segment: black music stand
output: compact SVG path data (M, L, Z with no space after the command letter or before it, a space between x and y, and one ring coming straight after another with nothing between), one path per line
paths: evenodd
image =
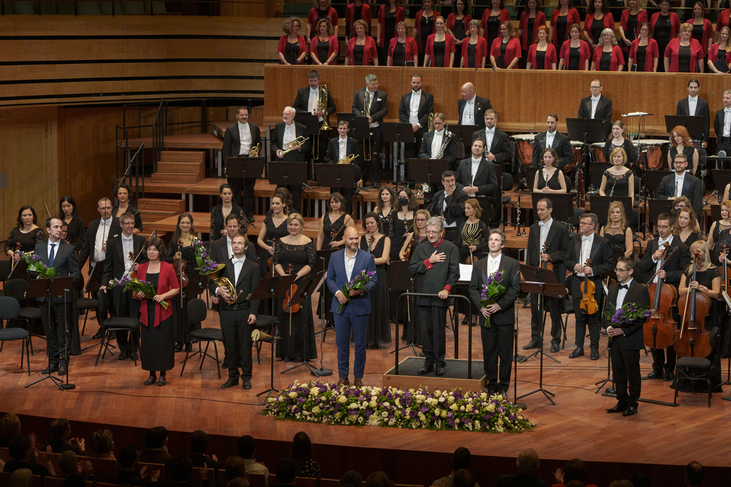
M591 162L591 172L590 181L589 192L595 191L597 195L600 188L604 171L611 167L611 163ZM606 191L607 195L611 189L605 187Z
M712 179L714 183L714 194L715 192L720 204L722 201L724 192L726 187L731 181L731 170L723 169L711 169Z
M307 131L307 134L313 142L311 152L314 160L314 153L317 148L319 157L320 145L320 126L319 117L316 116L308 112L297 112L295 116L295 122L304 125Z
M652 196L654 197L659 186L663 178L674 173L674 171L666 170L646 170L645 173L645 181L647 189Z
M415 143L415 139L412 125L408 123L381 123L382 135L385 143L393 143L394 173L393 181L397 184L397 190L399 190L398 186L405 182L406 174L399 178L399 167L406 167L405 144L409 143L411 144Z
M298 285L298 289L290 299L290 306L298 305L305 306L311 305L310 300L313 293L317 292L321 285L324 281L326 273L324 270L316 274L311 273L303 278ZM318 369L314 368L307 363L307 358L303 356L302 360L303 361L282 371L281 374L284 374L299 367L304 366L309 369L312 375L319 377ZM304 334L305 349L308 340L307 333ZM328 369L323 369L328 372L321 375L331 375L332 371Z
M709 155L706 157L707 163L714 162L714 170L729 170L725 168L731 167L731 157L722 157L715 155ZM700 166L700 160L699 163Z
M540 168L529 166L525 166L524 168L526 176L526 183L528 186L526 189L530 192L532 192L534 187L535 179L537 173Z
M592 148L591 144L597 142L604 142L606 139L606 133L603 119L591 119L567 118L566 121L568 135L571 140L582 141L582 163L578 165L579 177L579 186L582 182L585 186L591 175L590 161ZM577 194L579 197L579 207L584 198L584 193L583 188L577 187ZM587 169L588 175L585 175L583 169L584 165Z
M608 196L592 195L590 199L591 207L591 212L597 215L600 226L606 225L608 221L608 209L611 202L618 201L622 203L628 221L630 221L630 227L634 227L634 213L632 205L632 199L628 196Z
M259 177L263 172L266 161L266 157L229 157L226 163L226 176L230 178L255 179ZM247 177L247 173L254 176Z
M322 345L324 341L326 333L329 328L334 328L334 323L330 318L331 311L326 308L326 293L330 293L328 287L324 285L323 290L320 294L320 310L321 330L315 333L318 334L322 334L323 336L321 340L321 355L322 353ZM341 249L335 248L328 248L316 251L316 263L313 272L318 273L323 271L327 271L329 265L329 261L332 254ZM328 322L333 325L333 326L328 326Z
M533 209L535 208L538 201L545 198L551 200L553 204L553 211L552 215L553 219L564 223L570 225L569 221L573 216L574 212L573 199L573 195L566 193L531 193Z
M431 187L432 194L434 193L437 184L441 185L441 174L449 169L449 163L444 159L426 159L410 158L408 161L410 175L413 180L422 183L428 183Z
M331 189L341 193L340 188L354 191L356 186L355 175L355 167L351 164L315 164L315 169L316 179L321 186L330 187Z
M416 292L417 276L411 274L408 268L410 262L406 261L394 261L389 267L387 282L387 286L390 291L401 291L407 294L411 292ZM396 348L398 351L411 347L415 357L419 355L416 350L416 339L418 331L415 327L409 326L407 340L407 345L398 348L399 337L398 326L398 322L401 317L398 303L401 301L399 297L396 308L395 344L397 344L395 350L391 351L390 354L396 353ZM409 312L416 312L416 310L410 310L409 305L411 304L407 303L407 321ZM412 299L408 297L405 299Z
M299 183L306 188L313 191L307 184L307 162L271 161L269 164L269 182L277 187L291 185L295 186ZM290 178L293 183L290 183Z
M708 135L706 131L705 121L703 116L675 115L665 115L666 132L672 135L672 130L677 126L684 126L688 131L691 139L699 141L703 141Z
M652 199L648 200L647 199L649 208L647 216L648 220L647 219L648 228L652 228L657 221L658 216L662 213L669 212L667 213L672 213L674 200L669 200Z
M559 284L554 271L541 267L537 267L525 265L521 265L521 272L526 282L542 282L548 284ZM534 352L520 360L520 362L526 361L539 353L546 356L557 363L562 363L544 350L543 343L546 316L547 312L545 308L545 298L538 294L538 309L541 322L541 345Z

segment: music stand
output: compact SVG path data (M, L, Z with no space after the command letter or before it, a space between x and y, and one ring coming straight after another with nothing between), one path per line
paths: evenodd
M566 121L568 135L571 140L582 141L582 163L578 165L579 177L579 187L576 188L579 199L579 207L583 203L585 196L585 189L581 186L586 184L587 181L583 171L584 163L591 176L591 168L589 165L592 148L591 144L597 142L605 142L607 132L606 132L603 119L593 119L567 118Z
M610 203L617 201L621 202L624 208L625 214L630 222L630 227L634 227L634 213L632 205L632 199L628 196L608 196L592 195L590 199L591 207L591 212L597 215L600 226L606 225L608 220L608 210Z
M611 163L592 162L590 174L591 174L589 191L594 191L598 192L601 187L601 184L604 171L611 167ZM608 194L610 190L609 188L605 188L605 192Z
M398 187L400 183L404 183L405 174L399 179L399 168L406 166L405 147L405 143L415 143L414 133L411 124L405 123L384 123L380 124L381 129L384 142L393 144L392 155L394 171L393 181L397 184L397 191L400 191ZM400 146L400 154L399 151L399 144Z
M659 186L663 178L674 173L674 171L666 170L646 170L645 173L645 181L647 189L652 196L654 197L657 189Z
M320 185L331 188L340 193L341 188L350 190L354 190L356 186L355 177L355 167L351 164L314 164L315 169L316 179Z
M675 115L665 115L666 130L668 134L672 134L672 130L677 126L682 126L687 129L691 139L701 141L705 140L707 135L706 130L705 121L703 116Z
M408 327L407 345L400 347L398 345L399 337L398 326L398 322L401 317L399 307L401 300L401 296L410 292L416 292L416 286L417 276L411 274L408 269L409 261L394 261L389 267L387 282L387 286L390 291L399 291L403 292L397 300L396 313L395 339L396 349L390 352L390 354L396 353L396 350L402 350L411 347L414 355L418 356L416 349L416 333L418 333L412 325ZM411 303L407 303L407 315L406 320L409 320L409 314L417 311L410 309ZM414 319L414 324L418 321ZM405 299L412 299L408 297Z
M729 170L724 168L731 166L731 157L720 157L716 155L706 155L707 162L714 162L714 170ZM720 167L718 166L720 162ZM700 160L699 163L700 165Z
M541 282L549 284L559 284L554 271L538 266L521 265L521 272L526 282L530 282L534 280L537 282ZM544 352L543 341L546 316L545 299L538 295L538 310L541 322L541 345L534 352L519 361L524 362L539 353L548 357L557 363L562 363L548 353Z
M441 174L449 169L449 163L444 159L417 159L409 158L408 162L411 178L420 183L428 183L432 187L437 184L441 184Z
M277 187L290 185L295 187L298 183L313 191L306 183L307 179L307 162L271 161L269 164L269 182ZM290 178L295 184L289 183Z
M716 192L719 203L722 201L724 191L726 187L731 181L731 170L723 169L711 169L712 178L714 185L714 192Z
M12 269L7 278L7 280L14 279L18 279L29 280L29 277L27 273L27 264L24 260L20 259L17 263Z
M555 220L568 224L569 219L573 217L573 195L566 193L531 193L533 209L535 208L538 201L545 198L551 200L553 204L553 211L552 215Z
M672 213L674 200L667 200L651 199L647 201L649 209L647 217L648 217L647 224L650 229L657 221L658 216L662 213L669 212L667 213Z
M247 173L254 175L253 179L258 178L263 172L266 161L266 157L231 157L227 159L226 167L226 176L230 178L251 179L251 177L247 178Z

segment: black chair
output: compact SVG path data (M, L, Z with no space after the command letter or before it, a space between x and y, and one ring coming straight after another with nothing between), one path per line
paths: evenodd
M110 348L111 333L120 332L128 332L131 340L134 335L132 334L138 333L141 325L141 321L135 318L117 317L114 316L100 323L103 334L101 343L95 364L97 366L100 358L104 358L107 351L114 355ZM98 311L102 317L106 315L106 310L102 304L105 300L98 298L100 305ZM135 358L134 363L137 367L137 361ZM104 292L101 288L98 293Z
M0 320L4 321L5 326L0 331L0 340L3 346L5 341L13 341L22 340L21 357L21 371L23 368L23 351L25 351L26 359L28 366L28 374L30 377L30 356L29 352L30 334L27 330L20 328L7 328L7 323L13 319L18 318L20 311L20 304L15 298L8 296L0 296Z
M42 315L40 309L36 307L21 307L17 318L26 322L26 329L29 334L29 345L31 355L34 355L32 341L32 337L35 324L42 321ZM25 294L29 283L23 279L11 279L6 281L4 285L5 295L15 298L20 303L26 303ZM36 337L43 338L43 335L34 334Z
M219 380L221 379L220 362L217 350L217 341L223 342L223 336L221 328L201 328L191 332L190 335L192 342L197 342L199 350L193 353L186 351L186 356L182 362L181 376L183 375L186 363L189 359L194 357L200 353L201 359L199 370L202 370L202 366L206 356L216 361ZM200 325L206 319L207 313L207 306L206 302L199 298L194 298L189 301L187 307L187 316L188 322L191 327L196 324ZM215 357L211 356L208 352L208 348L212 342L214 347ZM206 346L204 350L200 347L202 342L206 342Z
M85 329L87 322L89 314L89 310L95 310L100 317L100 307L99 300L91 297L90 292L88 297L83 296L79 297L74 292L74 296L76 303L76 309L79 311L84 311L85 316L84 321L81 332L81 335L84 335Z
M567 338L566 334L569 316L570 315L574 314L573 304L570 292L572 284L573 275L569 275L565 280L564 284L567 289L567 294L561 299L563 308L562 313L564 317L561 324L563 333L562 340L561 348L565 350L565 346Z
M271 336L273 336L273 331L275 327L279 324L278 318L273 316L267 315L258 315L256 323L254 324L254 328L262 331L266 333ZM260 353L263 341L260 340L255 343L257 354L257 363L260 364Z
M682 357L677 359L675 377L673 382L674 394L674 405L677 405L679 383L682 381L689 381L692 386L697 382L703 382L707 383L708 407L711 406L712 389L711 380L712 374L719 365L719 359L718 346L720 343L720 328L716 327L710 331L709 342L713 350L710 358L692 357Z

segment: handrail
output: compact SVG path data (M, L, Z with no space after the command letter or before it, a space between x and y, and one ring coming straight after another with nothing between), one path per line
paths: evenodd
M157 172L158 163L160 159L162 150L164 147L164 139L166 128L166 113L167 113L164 97L160 102L152 127L153 132L152 137L153 168L153 172Z

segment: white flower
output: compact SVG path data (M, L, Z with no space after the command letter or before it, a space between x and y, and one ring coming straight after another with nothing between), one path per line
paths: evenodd
M443 397L439 397L438 401L441 403L444 403L445 402L445 398L442 396Z
M486 408L487 411L490 412L494 412L495 408L495 405L491 403Z
M288 394L289 398L293 399L297 397L297 393L293 391Z
M312 412L314 414L319 414L321 411L320 407L316 405L316 406L313 407Z
M452 404L450 407L451 410L453 411L457 411L459 408L457 404Z
M359 417L358 420L359 423L362 423L363 421L363 417Z
M319 393L319 388L317 387L313 387L310 391L310 395L315 396L317 396Z
M344 395L340 395L337 400L337 402L343 404L347 402L347 397Z
M385 418L388 417L388 412L384 411L381 414L381 416Z
M341 412L337 412L334 417L337 419L340 419L342 415L342 413Z
M377 407L377 403L375 399L372 399L369 405L371 408L375 408Z
M465 411L465 406L460 406L459 410L463 412Z
M455 400L454 396L450 396L452 395L448 396L448 402L450 403L454 403L455 401Z

